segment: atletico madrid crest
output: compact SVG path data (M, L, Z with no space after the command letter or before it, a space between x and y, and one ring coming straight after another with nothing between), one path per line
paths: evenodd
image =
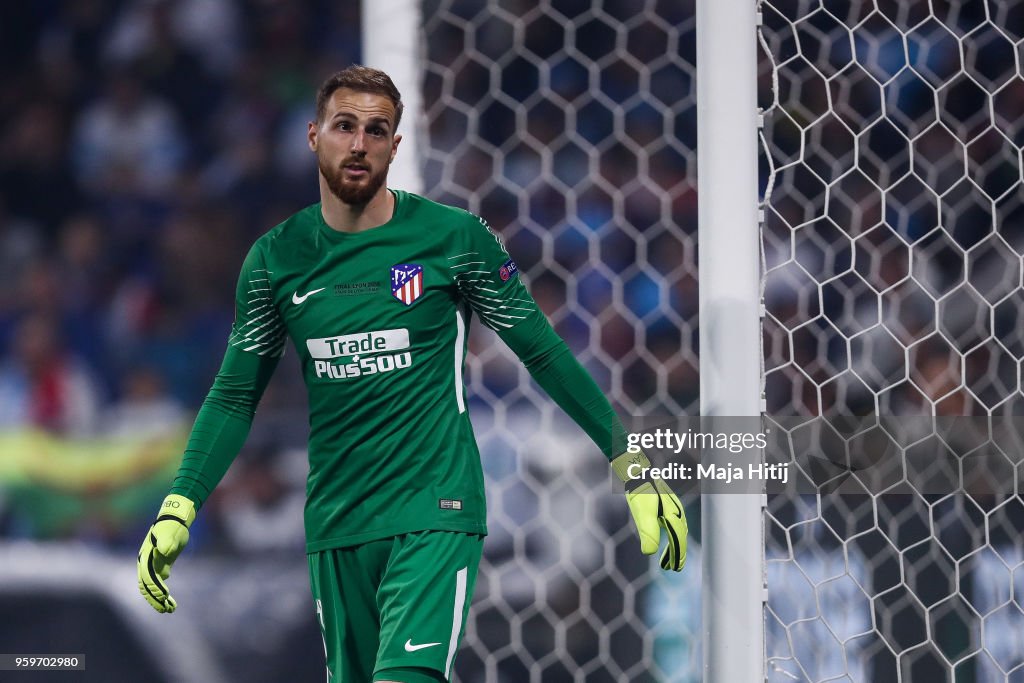
M418 299L423 292L423 269L421 265L411 264L403 264L390 267L392 294L406 305L410 305Z

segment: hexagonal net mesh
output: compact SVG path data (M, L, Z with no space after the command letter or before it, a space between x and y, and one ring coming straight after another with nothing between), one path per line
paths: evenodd
M1020 378L1024 196L1021 155L1024 138L1024 79L1020 68L1024 38L1024 4L1010 0L970 3L767 0L761 4L759 99L766 116L763 137L766 395L770 420L788 444L790 462L803 462L794 438L802 419L815 420L849 459L897 460L897 475L883 487L830 488L805 467L799 472L818 488L804 495L770 495L766 515L768 600L765 633L770 681L1024 681L1022 504L1018 494L1020 443L1008 449L998 436L1022 410ZM950 466L953 485L928 485L922 471ZM870 440L857 441L864 425L881 426ZM964 476L975 461L985 464L969 484Z
M692 4L662 1L427 0L424 4L423 92L429 142L424 159L426 194L480 214L499 232L539 303L559 333L624 415L693 413L697 407L696 314L694 32ZM676 681L697 679L699 562L694 553L685 574L666 578L639 551L623 500L612 497L607 463L577 427L566 419L495 336L478 325L470 339L469 394L487 480L490 531L464 647L455 662L462 681Z

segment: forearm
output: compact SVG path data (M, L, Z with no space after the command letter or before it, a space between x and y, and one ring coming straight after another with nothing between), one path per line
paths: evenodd
M538 310L536 315L516 326L501 333L501 337L522 361L534 379L558 406L583 429L609 460L626 450L626 430L608 400L587 371L575 358L569 348Z
M223 477L235 457L242 447L249 433L252 419L251 415L227 412L219 405L207 401L199 411L182 461L170 492L187 497L200 507Z
M220 371L196 418L182 462L170 492L183 495L200 507L225 474L231 463L240 451L248 435L257 404L277 364L276 358L270 359L241 351L229 346Z

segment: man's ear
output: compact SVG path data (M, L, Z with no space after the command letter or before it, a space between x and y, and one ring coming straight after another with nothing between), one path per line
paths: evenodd
M317 136L318 128L316 122L310 121L312 122L308 122L307 139L308 144L311 151L316 152L317 150Z
M402 139L402 134L396 134L392 144L392 148L390 156L389 163L393 162L396 156L399 144Z

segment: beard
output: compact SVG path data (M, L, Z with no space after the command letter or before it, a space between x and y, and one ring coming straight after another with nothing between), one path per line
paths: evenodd
M318 154L318 162L319 170L324 178L331 193L344 203L350 205L366 205L377 193L384 184L387 176L387 166L378 171L372 171L360 182L347 182L344 178L344 166L354 162L350 159L335 167L331 167ZM365 161L355 162L366 166Z

